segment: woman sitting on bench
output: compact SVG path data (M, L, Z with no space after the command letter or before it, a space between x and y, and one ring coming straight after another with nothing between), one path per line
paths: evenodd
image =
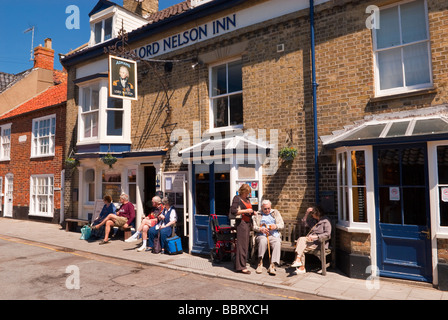
M101 212L97 218L93 221L92 226L95 226L100 224L105 219L106 219L109 214L113 214L115 215L116 208L114 204L113 205L111 196L107 195L103 197L104 205ZM103 238L104 236L105 228L104 226L102 227L96 230L96 228L92 230L92 232L91 236L98 238Z
M304 217L302 221L304 221L311 229L308 234L304 237L300 237L297 242L296 249L296 258L291 267L300 267L296 270L297 274L302 274L306 273L305 266L305 254L318 248L320 238L325 237L331 236L331 224L327 217L325 217L322 209L316 206L311 206L313 207L308 208ZM309 222L307 218L310 213L312 217Z
M122 194L120 197L120 201L122 204L116 215L114 214L110 214L99 224L93 227L92 229L98 229L105 224L105 234L104 239L99 243L100 245L110 243L109 234L112 227L126 228L131 225L135 217L135 211L134 206L129 200L129 196L126 194Z

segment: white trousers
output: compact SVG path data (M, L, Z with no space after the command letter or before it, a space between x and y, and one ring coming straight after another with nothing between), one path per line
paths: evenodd
M271 259L271 263L275 263L280 264L281 246L281 238L272 236L269 236L269 242L270 248L272 252ZM267 237L265 236L257 236L256 238L256 242L258 245L258 257L263 257L266 251L268 246L267 241Z
M305 253L315 250L317 247L317 245L312 242L307 242L306 237L300 237L297 242L296 246L296 250L295 250L302 263L303 267L305 264Z

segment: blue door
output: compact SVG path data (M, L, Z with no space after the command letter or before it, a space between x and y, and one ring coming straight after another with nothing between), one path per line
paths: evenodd
M426 144L414 144L416 145L382 146L374 148L374 159L376 159L375 174L375 194L377 218L377 238L378 268L381 276L391 277L430 282L432 281L431 249L429 229L430 230L427 158Z
M192 189L193 198L193 245L192 252L200 254L209 254L214 245L212 234L210 227L210 214L217 214L219 223L222 224L228 224L228 219L227 215L230 207L230 166L220 165L203 165L205 164L198 165L192 164L193 190Z

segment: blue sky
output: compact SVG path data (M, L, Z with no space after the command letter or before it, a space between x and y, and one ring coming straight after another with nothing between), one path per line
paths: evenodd
M90 35L89 19L88 14L93 8L97 2L96 0L32 0L10 1L0 0L0 30L2 30L0 38L0 72L3 72L15 74L30 68L34 65L30 60L31 54L31 45L32 37L31 32L26 34L23 32L32 26L35 26L34 47L44 43L44 38L51 38L55 52L55 69L62 69L59 60L58 54L68 52L87 42ZM70 30L66 28L66 21L70 14L66 12L66 8L71 5L75 5L79 8L80 14L80 28ZM182 2L182 0L159 0L159 10L163 9L177 3ZM120 5L123 5L123 0L112 1Z

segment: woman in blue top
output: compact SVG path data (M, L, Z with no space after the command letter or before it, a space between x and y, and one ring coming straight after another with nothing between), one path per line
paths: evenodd
M92 224L92 227L97 225L101 223L109 214L116 214L116 208L114 204L113 205L111 196L107 195L103 197L104 205L101 212L97 218L96 218ZM105 229L104 225L98 229L93 228L92 230L92 234L91 235L98 238L103 238L104 236Z
M164 209L161 214L158 215L158 222L155 226L150 228L148 232L148 250L146 247L146 242L143 243L142 247L137 250L142 251L145 249L148 251L154 247L154 240L158 233L159 234L162 251L163 254L167 244L166 239L171 236L172 232L172 227L177 221L177 215L173 205L171 205L170 201L166 196L162 200L162 204Z

